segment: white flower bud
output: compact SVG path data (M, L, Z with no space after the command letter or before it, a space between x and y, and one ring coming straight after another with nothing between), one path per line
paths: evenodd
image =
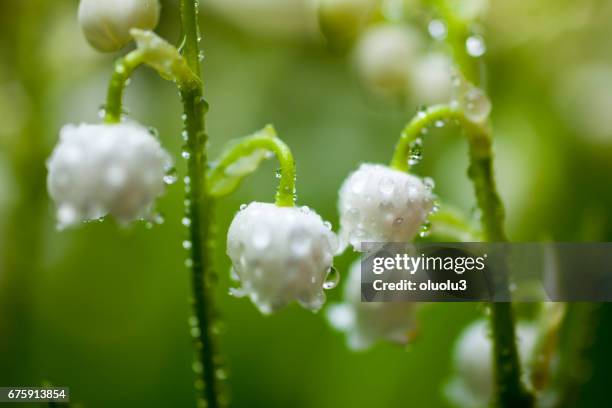
M273 204L253 202L247 206L243 206L233 219L228 231L227 252L233 264L233 277L241 282L241 288L234 290L233 294L237 296L248 296L263 314L267 314L278 310L295 299L304 307L316 311L321 308L325 300L323 286L331 269L334 254L337 250L337 239L329 223L324 223L320 216L306 207L279 207Z
M86 38L91 45L100 51L107 52L117 51L131 41L130 29L135 28L151 31L158 23L160 11L160 5L158 0L81 0L78 12L79 22Z
M346 179L340 190L339 199L341 251L350 243L356 251L361 251L361 242L407 242L413 239L420 229L432 209L434 198L429 186L416 176L387 167L383 165L366 163L362 165Z
M487 321L478 320L466 328L460 336L455 346L454 353L454 359L456 375L447 385L445 390L447 397L455 406L468 408L489 406L493 391L493 376L492 345ZM523 322L516 325L517 341L519 356L523 366L527 367L535 347L537 332L537 327L532 323ZM529 375L528 370L524 370L523 379L528 381Z
M375 342L382 340L404 345L408 344L411 339L411 334L416 333L416 314L419 304L412 302L375 302L369 303L361 302L361 275L360 260L351 265L348 279L345 284L343 303L331 305L327 310L327 317L330 324L339 331L345 332L348 346L354 350L362 350L371 347Z
M355 50L355 59L357 70L364 84L375 93L386 96L404 95L409 88L410 84L410 68L421 47L421 38L417 32L409 26L385 24L372 27L361 36Z
M60 140L47 162L48 174L47 184L49 192L57 206L58 226L62 228L87 220L94 220L111 213L119 222L125 223L144 217L149 213L154 201L164 190L164 177L171 164L171 159L145 127L135 123L123 123L119 124L95 124L65 125L60 132Z

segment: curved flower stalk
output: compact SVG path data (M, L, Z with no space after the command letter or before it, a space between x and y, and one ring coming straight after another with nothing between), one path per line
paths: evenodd
M352 264L343 293L343 302L330 305L326 310L326 316L331 326L345 333L348 347L354 350L366 350L378 341L387 341L401 345L407 345L417 333L417 314L420 304L412 302L375 302L369 303L361 302L361 264L359 260Z
M493 176L490 128L487 122L490 104L482 92L467 85L465 94L459 96L459 100L447 105L436 105L421 111L417 115L405 128L396 147L391 166L401 170L408 170L411 165L411 150L416 147L420 150L419 141L424 129L451 121L460 124L469 142L470 164L468 174L474 185L478 205L481 211L481 222L485 241L502 242L507 241L503 226L504 210L496 190ZM534 398L525 390L521 380L521 368L516 349L512 308L510 303L492 303L491 308L491 316L493 339L493 346L496 382L496 402L503 406L531 406ZM500 280L500 287L508 287L506 274L499 274L495 278Z
M493 395L494 385L492 367L492 343L488 331L488 323L484 320L478 320L465 329L456 342L454 354L455 376L450 380L445 389L445 393L450 402L457 407L472 408L487 407ZM526 365L530 362L535 349L538 329L536 325L530 322L521 322L516 326L519 355L522 363ZM526 370L523 374L523 382L529 382L529 374Z
M228 194L234 190L245 176L254 171L262 160L275 154L280 162L280 177L275 204L253 202L248 205L243 205L233 220L228 231L227 253L233 263L232 277L241 283L241 287L230 292L236 296L248 296L262 313L269 314L295 300L308 309L318 312L325 300L324 289L331 289L337 284L337 274L332 267L333 256L337 251L337 237L331 230L331 224L323 221L319 215L308 207L295 207L295 164L290 149L278 138L273 126L268 126L261 131L234 142L222 155L208 174L210 194L217 197Z

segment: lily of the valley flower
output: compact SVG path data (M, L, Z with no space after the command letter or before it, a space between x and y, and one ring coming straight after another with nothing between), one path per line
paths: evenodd
M483 408L489 406L490 400L493 395L492 345L487 322L483 320L478 320L466 328L460 336L455 346L454 356L456 375L447 385L445 390L447 397L455 406L463 408ZM527 367L535 346L537 333L537 328L533 323L521 322L516 327L517 334L518 350L523 367ZM528 369L523 372L524 379L528 379Z
M307 207L280 207L270 203L253 202L247 206L243 206L233 219L228 232L227 253L232 262L234 278L240 281L241 288L233 290L233 294L240 296L248 296L263 314L267 314L275 311L294 300L298 301L303 307L315 311L319 310L325 301L324 284L331 269L333 256L337 250L337 239L329 223L325 223L319 215Z
M48 174L47 184L49 192L57 206L58 227L63 228L83 221L97 219L111 213L119 222L126 223L147 216L155 200L164 190L164 178L171 163L170 157L146 128L136 123L122 123L120 124L95 124L65 125L60 132L60 140L47 162Z
M345 332L348 346L354 350L362 350L371 347L375 342L382 340L404 345L410 342L412 334L416 333L416 313L419 303L407 302L377 302L367 303L361 301L361 275L360 260L351 265L348 280L345 284L343 302L329 306L326 311L329 323L338 330Z
M362 165L346 179L340 190L339 202L341 251L350 243L357 251L361 251L361 242L407 242L413 239L419 231L433 207L434 198L430 188L418 177L401 171L395 170L383 165L366 163Z
M78 13L79 23L88 42L99 51L112 52L120 49L132 40L129 29L136 28L147 30L152 30L157 24L159 19L160 7L158 0L81 0Z

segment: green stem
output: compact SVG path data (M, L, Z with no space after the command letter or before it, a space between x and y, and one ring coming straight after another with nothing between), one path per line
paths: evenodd
M262 149L273 152L279 161L281 170L279 184L276 195L275 202L277 206L285 206L290 207L295 205L295 185L296 169L294 159L290 149L282 140L277 137L275 129L270 124L262 130L252 135L242 139L223 154L221 158L213 168L209 171L208 180L208 185L211 186L221 182L226 176L226 169L238 160L252 154L256 151Z
M206 181L207 157L206 146L208 137L205 131L205 115L209 107L203 97L203 87L201 81L197 86L181 87L180 91L184 112L184 125L187 138L187 148L190 154L187 165L189 181L186 185L187 204L186 208L187 216L190 220L189 227L189 236L191 243L190 265L192 278L192 304L193 308L192 327L192 335L196 350L196 372L199 376L196 386L199 399L197 404L211 408L221 407L218 379L219 373L217 365L212 329L213 318L212 285L214 274L212 270L212 213L213 207L211 198L208 194ZM201 70L199 58L199 38L196 0L180 0L180 13L184 38L183 54L191 70L199 77Z
M471 121L460 108L449 105L437 105L420 112L405 128L396 147L391 166L399 170L409 171L408 159L411 144L422 134L422 130L438 121L456 121L464 131L469 143L470 163L468 174L474 186L478 206L482 212L481 221L485 240L489 242L503 242L507 241L503 226L504 216L503 206L497 192L493 175L491 139L490 129L487 125ZM495 383L495 405L502 407L533 407L533 397L526 389L521 380L521 368L516 343L514 320L512 306L509 302L491 303L491 323L493 344ZM508 276L500 273L497 277L499 287L508 287Z
M143 53L138 49L129 53L124 57L117 60L115 64L115 68L108 87L106 104L105 105L105 112L104 121L109 124L121 122L122 112L122 104L123 96L127 83L133 72L139 65L143 63Z
M467 53L466 43L471 34L469 25L464 21L457 17L452 5L446 0L428 0L437 11L447 26L447 36L446 40L452 50L453 57L460 71L469 82L478 85L480 82L480 59L477 57L473 57Z

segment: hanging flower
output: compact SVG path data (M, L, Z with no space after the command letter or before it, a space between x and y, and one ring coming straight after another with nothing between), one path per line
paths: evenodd
M228 232L227 251L233 266L233 277L241 283L241 287L232 291L235 296L248 296L262 313L267 314L278 310L295 299L305 308L316 311L321 308L325 300L324 287L328 274L333 273L332 264L333 256L337 249L337 239L329 223L325 223L318 214L306 207L280 207L270 203L254 202L243 206L233 219Z
M487 322L483 320L478 320L466 328L460 336L455 346L454 353L454 362L456 374L447 385L445 390L447 397L455 406L465 408L487 407L493 395L492 345ZM527 367L535 346L537 333L537 328L533 323L521 322L516 327L519 354L523 367ZM523 376L525 380L529 378L529 374L525 369Z
M112 52L120 49L131 41L130 29L135 28L150 30L156 27L159 19L160 5L158 0L81 0L78 13L79 23L88 42L95 48L103 52Z
M416 330L416 314L419 304L412 302L361 302L361 273L360 260L351 265L348 280L345 285L343 303L334 304L327 308L327 317L331 326L345 333L348 347L354 350L362 350L371 347L375 342L382 340L404 345L408 344Z
M123 123L119 124L95 124L65 125L60 132L60 140L47 162L48 174L47 184L50 195L57 205L58 226L62 228L70 226L82 221L98 219L108 214L113 215L118 221L125 223L148 216L155 199L164 192L164 177L171 164L170 156L165 152L156 138L151 135L148 129L136 123Z
M362 165L346 179L340 190L339 199L341 251L350 243L356 251L361 251L361 242L407 242L413 239L420 229L433 207L434 198L430 186L414 175L392 169L383 165L366 163Z

